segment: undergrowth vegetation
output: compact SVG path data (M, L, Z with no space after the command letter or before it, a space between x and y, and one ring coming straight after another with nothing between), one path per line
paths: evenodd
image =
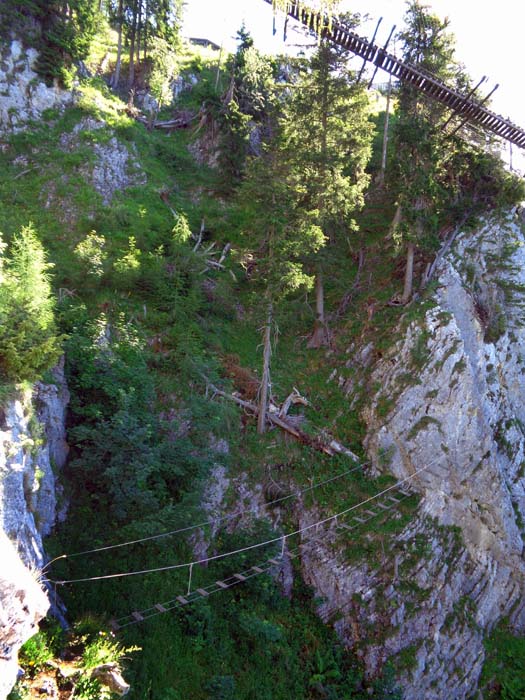
M282 119L277 82L284 79L280 62L263 59L241 32L239 53L228 60L226 77L207 53L182 56L183 76L196 76L197 84L154 115L161 120L188 113L190 127L170 132L148 128L100 77L81 81L76 106L61 114L49 110L41 122L8 137L0 150L0 218L8 247L0 260L0 359L2 395L23 380L36 380L64 352L69 390L68 439L71 449L64 479L70 514L46 545L50 556L71 555L54 563L49 578L60 581L162 568L275 538L298 527L297 499L286 502L265 519L263 503L348 470L353 461L314 450L328 435L364 459L362 409L370 390L370 367L358 354L373 340L373 360L387 352L403 325L418 319L432 303L432 288L422 290L418 303L407 309L393 303L403 283L403 264L389 231L396 209L396 190L387 179L377 184L380 142L377 138L369 165L370 138L385 115L374 113L361 91L337 93L359 126L359 154L351 168L343 157L337 163L339 183L354 195L352 212L335 187L328 204L315 178L332 173L326 142L314 159L282 142L271 172L284 180L264 178L268 206L256 205L258 180L250 181L257 152L260 166ZM129 697L144 700L252 700L400 698L389 665L374 679L365 678L360 662L318 618L318 603L303 583L296 559L283 583L262 574L235 588L122 630L118 643L105 626L111 620L182 595L188 589L188 567L58 586L73 620L94 613L88 629L79 621L68 640L49 627L27 644L21 658L26 669L41 670L69 645L82 660L85 677L74 693L77 698L101 698L107 691L93 684L87 671L132 652L125 676L132 686ZM431 214L434 237L416 254L415 275L420 275L450 228L490 207L506 206L521 197L521 185L490 159L469 151L460 163L481 161L479 181L466 166L458 176L461 186ZM295 387L309 404L289 409L304 437L302 445L276 430L257 432L253 412L241 412L234 399L256 403L262 378L260 336L263 303L272 309L270 400L279 406ZM365 526L335 543L339 557L377 567L417 510L417 498L403 500L397 519L379 518L371 534ZM395 483L390 476L369 477L364 470L307 493L301 505L324 517L348 509ZM280 554L274 545L191 568L191 588L203 587ZM215 524L141 543L134 541L210 519L241 507L233 527ZM320 324L319 299L303 281L312 274L323 281L323 341L314 349L306 347L313 327ZM112 35L106 27L88 60L95 64L111 47ZM223 492L210 496L220 466L228 478ZM307 250L293 237L307 229L316 242ZM286 80L309 78L304 61ZM423 337L413 368L425 361ZM250 144L250 129L257 131L261 144ZM129 547L102 549L121 541L134 542ZM245 488L241 505L233 481ZM281 132L293 143L293 124ZM121 171L111 171L112 159L123 162ZM226 99L225 91L236 86L236 99ZM220 400L215 388L232 398Z

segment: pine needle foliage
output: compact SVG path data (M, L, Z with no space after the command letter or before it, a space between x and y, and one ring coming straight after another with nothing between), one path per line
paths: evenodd
M42 373L57 361L61 353L61 345L54 319L54 302L51 291L49 272L51 265L47 262L45 253L33 227L30 225L23 228L12 242L9 255L5 257L5 246L0 242L0 382L10 382L33 381L41 377Z

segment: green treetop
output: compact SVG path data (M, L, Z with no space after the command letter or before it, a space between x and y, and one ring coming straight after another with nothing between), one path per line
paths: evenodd
M393 226L395 236L399 244L405 247L407 256L402 303L408 303L412 293L414 255L416 246L425 246L425 240L431 238L436 231L438 204L441 198L446 164L455 147L455 142L446 139L442 127L447 116L447 108L424 96L409 84L402 83L399 90L398 117L395 134L395 144L396 156L393 177L398 194L398 208ZM399 35L403 43L403 56L404 60L448 83L465 80L454 58L454 38L448 29L448 20L442 21L418 0L409 3L405 18L406 28Z
M60 342L57 336L54 318L54 301L52 296L49 275L50 266L47 262L44 251L33 228L25 226L12 242L9 256L5 257L5 246L0 242L0 382L5 383L10 382L33 381L41 377L42 373L57 361L61 353Z
M363 87L356 84L354 76L347 67L348 52L325 41L321 41L311 61L304 64L293 90L293 95L285 110L284 125L287 157L290 163L289 185L293 191L297 206L313 215L331 246L348 237L355 228L353 214L363 205L363 196L369 180L365 170L370 155L372 131L369 115L368 97ZM315 270L317 319L310 347L317 347L327 342L326 322L324 315L324 295L322 271L329 248L309 262Z

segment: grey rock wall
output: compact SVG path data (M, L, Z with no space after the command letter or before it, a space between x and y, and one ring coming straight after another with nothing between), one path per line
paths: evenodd
M38 581L37 574L29 570L22 562L17 551L4 533L0 529L0 700L4 700L16 682L18 669L17 654L21 645L37 631L39 620L44 617L49 607L49 602Z
M46 109L62 109L73 101L73 94L60 88L56 85L50 87L46 86L35 72L34 67L38 54L35 49L25 49L20 41L14 40L5 44L0 55L0 131L20 129L27 120L38 120Z
M325 601L319 610L325 620L333 620L340 635L362 658L370 675L376 674L390 657L396 665L405 700L465 700L475 692L484 660L483 637L506 615L517 631L524 632L525 563L523 557L525 508L525 237L519 211L483 223L477 232L460 235L453 250L440 265L434 306L417 320L399 327L399 339L391 351L374 365L369 385L371 397L363 415L367 428L366 447L375 472L389 472L401 480L415 474L410 487L422 497L416 516L383 553L380 565L348 563L339 542L328 536L315 547L305 549L302 564L304 577Z
M12 398L0 411L0 700L4 698L16 680L18 650L23 643L36 632L38 621L47 613L49 602L39 582L39 574L45 562L42 538L51 531L60 508L57 498L58 490L56 475L64 465L67 457L67 444L65 440L65 412L69 397L63 374L63 368L61 364L53 371L55 384L38 383L32 390Z

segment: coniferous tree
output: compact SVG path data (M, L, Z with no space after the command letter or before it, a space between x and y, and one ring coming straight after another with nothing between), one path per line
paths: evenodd
M224 96L220 100L216 98L216 119L219 125L220 135L219 161L224 181L230 189L239 184L243 176L250 145L250 133L256 129L263 138L267 130L273 108L274 95L272 90L273 80L273 68L269 59L261 54L253 45L253 39L243 25L237 35L239 44L230 64L231 77L229 86Z
M49 82L55 79L65 83L67 76L67 71L74 62L82 60L87 56L97 27L98 9L98 0L70 0L67 4L57 0L24 0L20 3L14 0L3 0L0 10L0 26L3 34L13 32L39 50L39 55L36 67L38 73Z
M297 206L291 189L288 185L290 163L284 156L281 135L277 131L260 157L251 159L245 179L238 193L238 200L241 213L241 248L253 255L256 270L255 280L262 296L263 318L263 365L259 400L258 433L265 432L267 407L271 389L270 373L271 341L276 314L289 295L301 288L310 288L314 279L305 272L303 261L306 255L316 253L324 245L324 237L320 228L316 225L315 218Z
M348 52L322 40L311 61L305 65L293 91L293 96L285 110L284 125L287 144L286 151L290 164L290 184L299 207L315 215L317 222L330 245L309 262L316 277L316 321L313 335L309 343L309 347L318 347L329 342L324 309L323 268L332 246L355 230L354 212L363 205L363 195L369 180L365 170L370 155L372 131L369 119L368 98L363 87L356 85L354 76L347 68Z
M0 382L10 381L35 380L47 369L57 361L61 351L54 320L54 305L49 278L49 270L51 266L47 263L45 254L33 228L29 226L23 228L14 239L10 248L9 255L5 257L5 248L0 239Z
M425 244L425 238L430 238L437 228L436 214L444 176L444 166L454 150L454 141L448 140L441 128L447 116L447 108L421 95L415 87L409 84L402 84L399 91L398 106L398 117L395 134L396 161L393 175L398 192L398 207L393 225L393 233L399 245L406 249L405 281L401 302L407 304L412 294L415 248ZM406 28L400 35L403 45L403 57L405 61L449 83L466 80L454 59L454 38L448 30L448 20L442 21L418 0L409 3L405 18Z

